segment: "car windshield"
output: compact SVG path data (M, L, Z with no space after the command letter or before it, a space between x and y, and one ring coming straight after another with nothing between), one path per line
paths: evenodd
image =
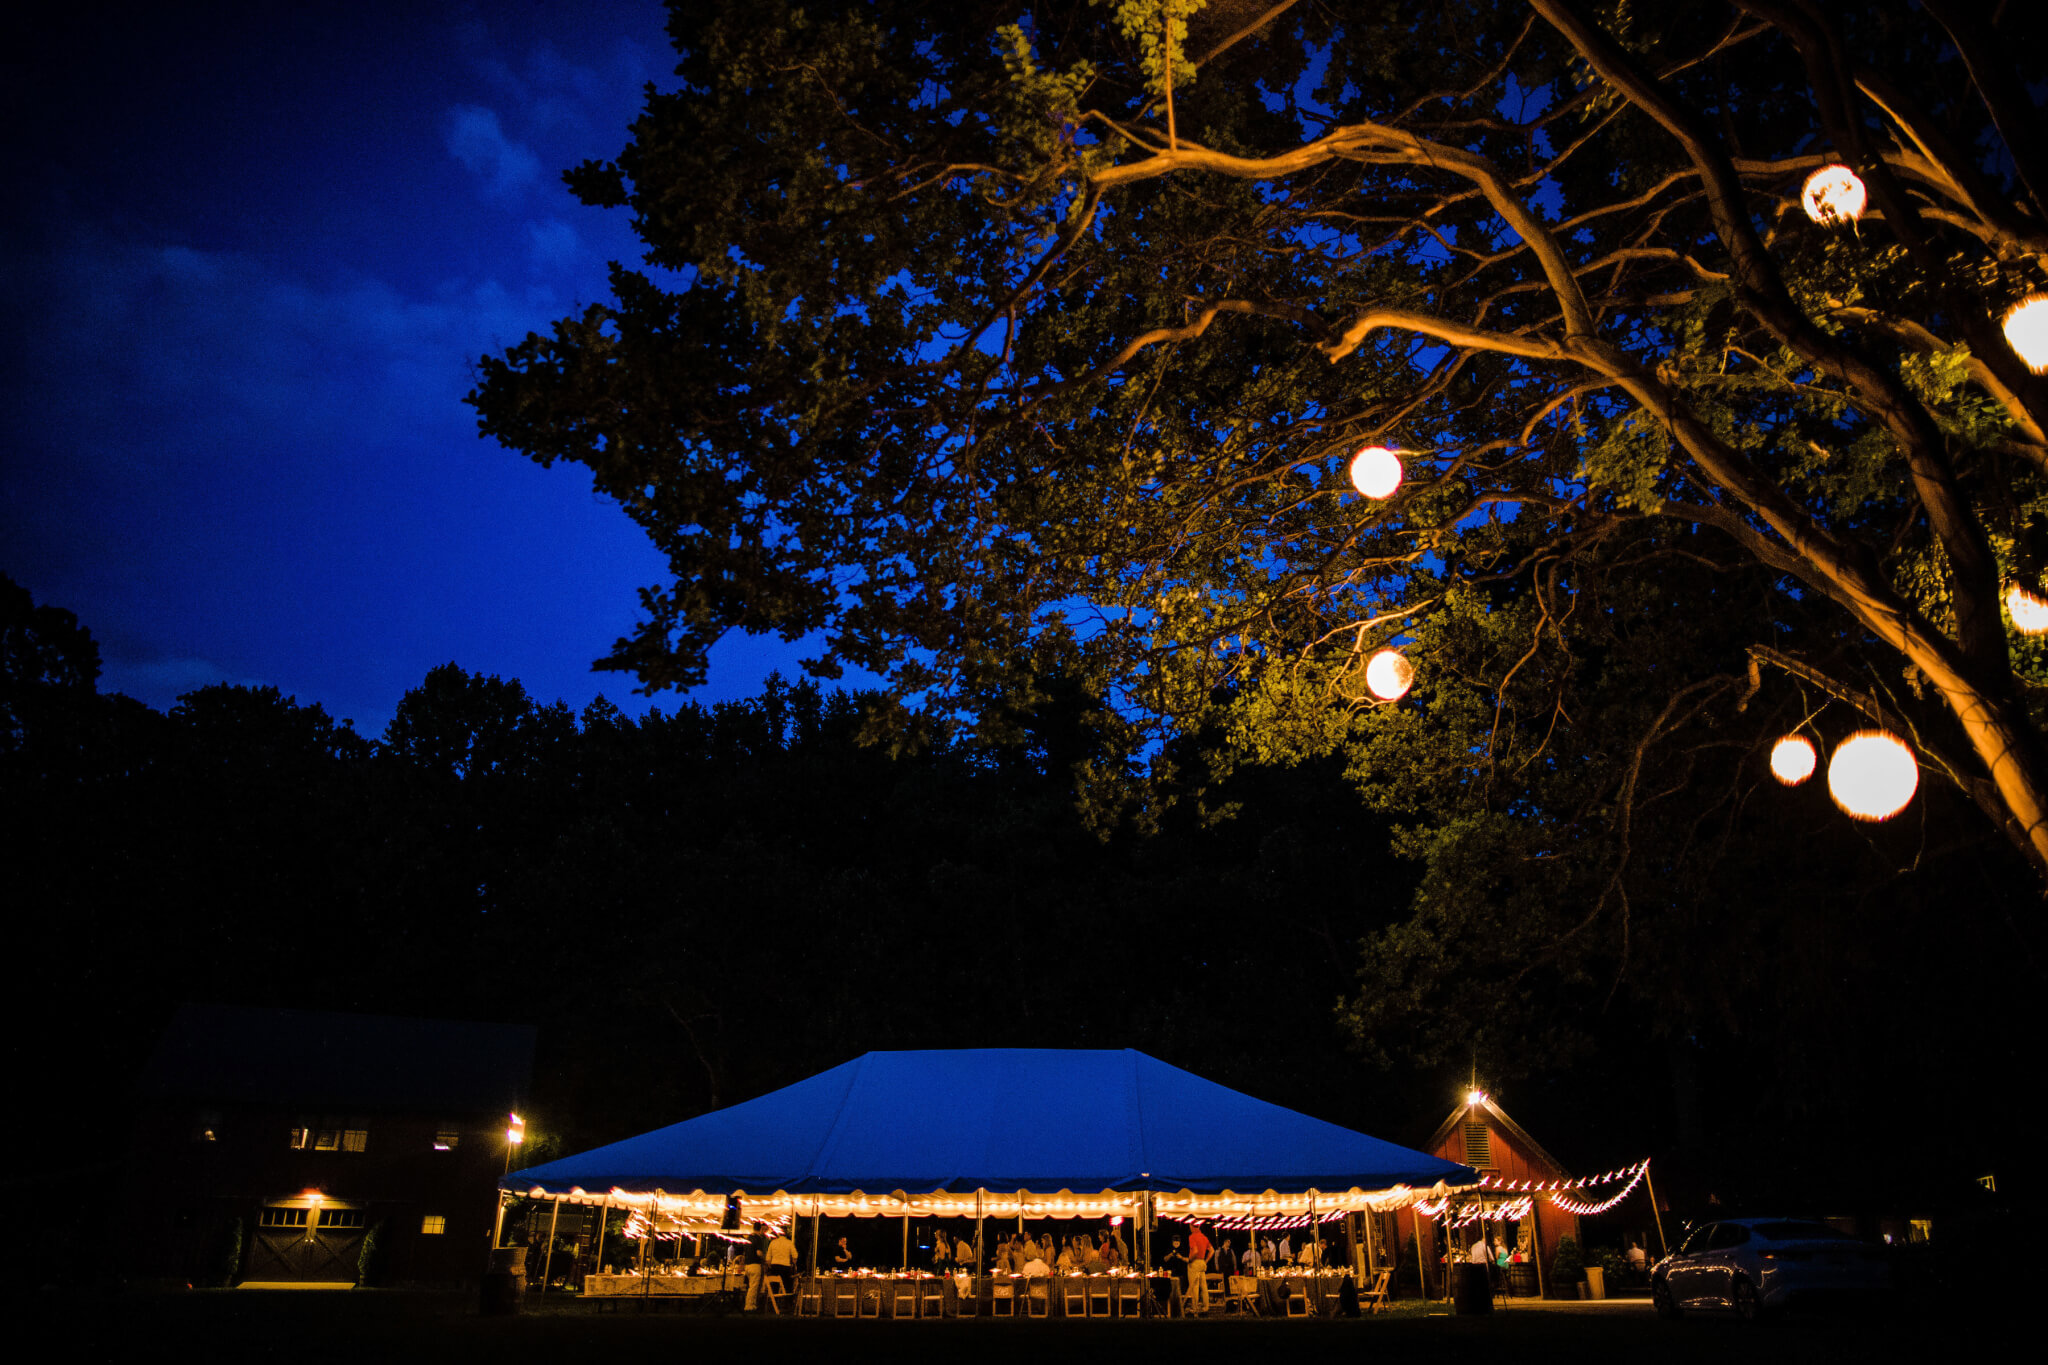
M1756 1234L1764 1239L1778 1241L1801 1240L1827 1240L1852 1241L1856 1239L1826 1224L1810 1221L1787 1220L1756 1224L1753 1229Z

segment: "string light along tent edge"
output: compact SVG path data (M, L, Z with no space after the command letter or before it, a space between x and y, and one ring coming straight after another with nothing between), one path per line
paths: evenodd
M1358 451L1349 464L1349 477L1355 489L1363 496L1382 501L1392 497L1403 481L1404 469L1397 452L1383 446L1369 446Z
M1853 818L1873 822L1889 819L1907 807L1918 789L1918 760L1909 746L1888 731L1871 729L1855 732L1838 745L1830 762L1828 776L1830 794L1841 809Z

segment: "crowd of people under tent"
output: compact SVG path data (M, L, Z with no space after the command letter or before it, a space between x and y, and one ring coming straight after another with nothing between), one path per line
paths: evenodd
M1176 1279L1193 1305L1207 1302L1207 1276L1248 1276L1283 1266L1322 1267L1330 1251L1321 1238L1292 1232L1236 1234L1211 1231L1195 1223L1185 1236L1172 1235L1157 1270ZM1134 1269L1131 1250L1116 1219L1099 1230L1058 1235L1048 1230L1041 1235L1028 1230L1005 1231L991 1248L989 1272L1031 1278L1115 1273ZM759 1224L745 1246L733 1248L743 1259L760 1261L766 1275L790 1287L801 1268L798 1249L788 1230L773 1231ZM968 1237L934 1228L929 1247L919 1238L920 1268L937 1273L977 1273L975 1246ZM865 1265L842 1235L830 1248L820 1248L816 1267L822 1272L853 1273L874 1269L893 1271L903 1267Z

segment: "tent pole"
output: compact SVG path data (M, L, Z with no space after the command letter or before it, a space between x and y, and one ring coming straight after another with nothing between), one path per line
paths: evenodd
M596 1273L604 1273L603 1251L611 1198L607 1193L600 1208L599 1224L595 1255Z
M975 1263L974 1274L977 1285L983 1273L984 1206L983 1201L984 1190L978 1188L976 1192L975 1236L974 1251Z
M544 1294L547 1289L551 1271L551 1262L559 1219L560 1200L559 1196L550 1196L551 1212L548 1247L544 1255L542 1282L539 1293Z
M1457 1249L1453 1243L1452 1230L1449 1214L1451 1206L1448 1202L1441 1216L1442 1222L1442 1236L1444 1268L1443 1285L1445 1292L1444 1302L1449 1303L1452 1298L1451 1284L1457 1257Z
M815 1280L817 1272L817 1261L820 1232L820 1200L814 1195L813 1204L812 1233L809 1252L809 1276ZM795 1213L793 1205L792 1218L794 1222Z
M1426 1303L1429 1297L1427 1290L1426 1273L1424 1267L1424 1251L1420 1238L1422 1227L1422 1220L1410 1205L1411 1222L1415 1228L1415 1239L1417 1243L1417 1261L1419 1285L1422 1298ZM1396 1232L1398 1238L1398 1219L1396 1220Z
M1654 1190L1654 1184L1650 1177L1650 1167L1647 1158L1644 1164L1644 1176L1660 1243L1660 1248L1664 1256L1669 1256L1669 1249L1661 1221L1661 1215Z
M909 1225L908 1203L906 1198L905 1208L902 1220L902 1270L907 1272L909 1268L908 1257Z
M1532 1191L1530 1198L1531 1203L1530 1214L1531 1238L1532 1253L1535 1261L1539 1288L1539 1297L1543 1297L1547 1294L1542 1252L1542 1238L1538 1210L1539 1201L1536 1192Z

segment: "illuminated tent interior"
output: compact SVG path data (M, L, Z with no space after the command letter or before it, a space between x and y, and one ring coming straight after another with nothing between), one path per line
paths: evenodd
M1131 1050L988 1049L870 1053L760 1098L584 1153L508 1174L500 1184L509 1193L648 1210L687 1229L717 1227L733 1195L741 1217L1106 1217L1139 1213L1149 1200L1153 1217L1231 1220L1314 1217L1392 1209L1478 1182L1474 1170L1264 1102Z

